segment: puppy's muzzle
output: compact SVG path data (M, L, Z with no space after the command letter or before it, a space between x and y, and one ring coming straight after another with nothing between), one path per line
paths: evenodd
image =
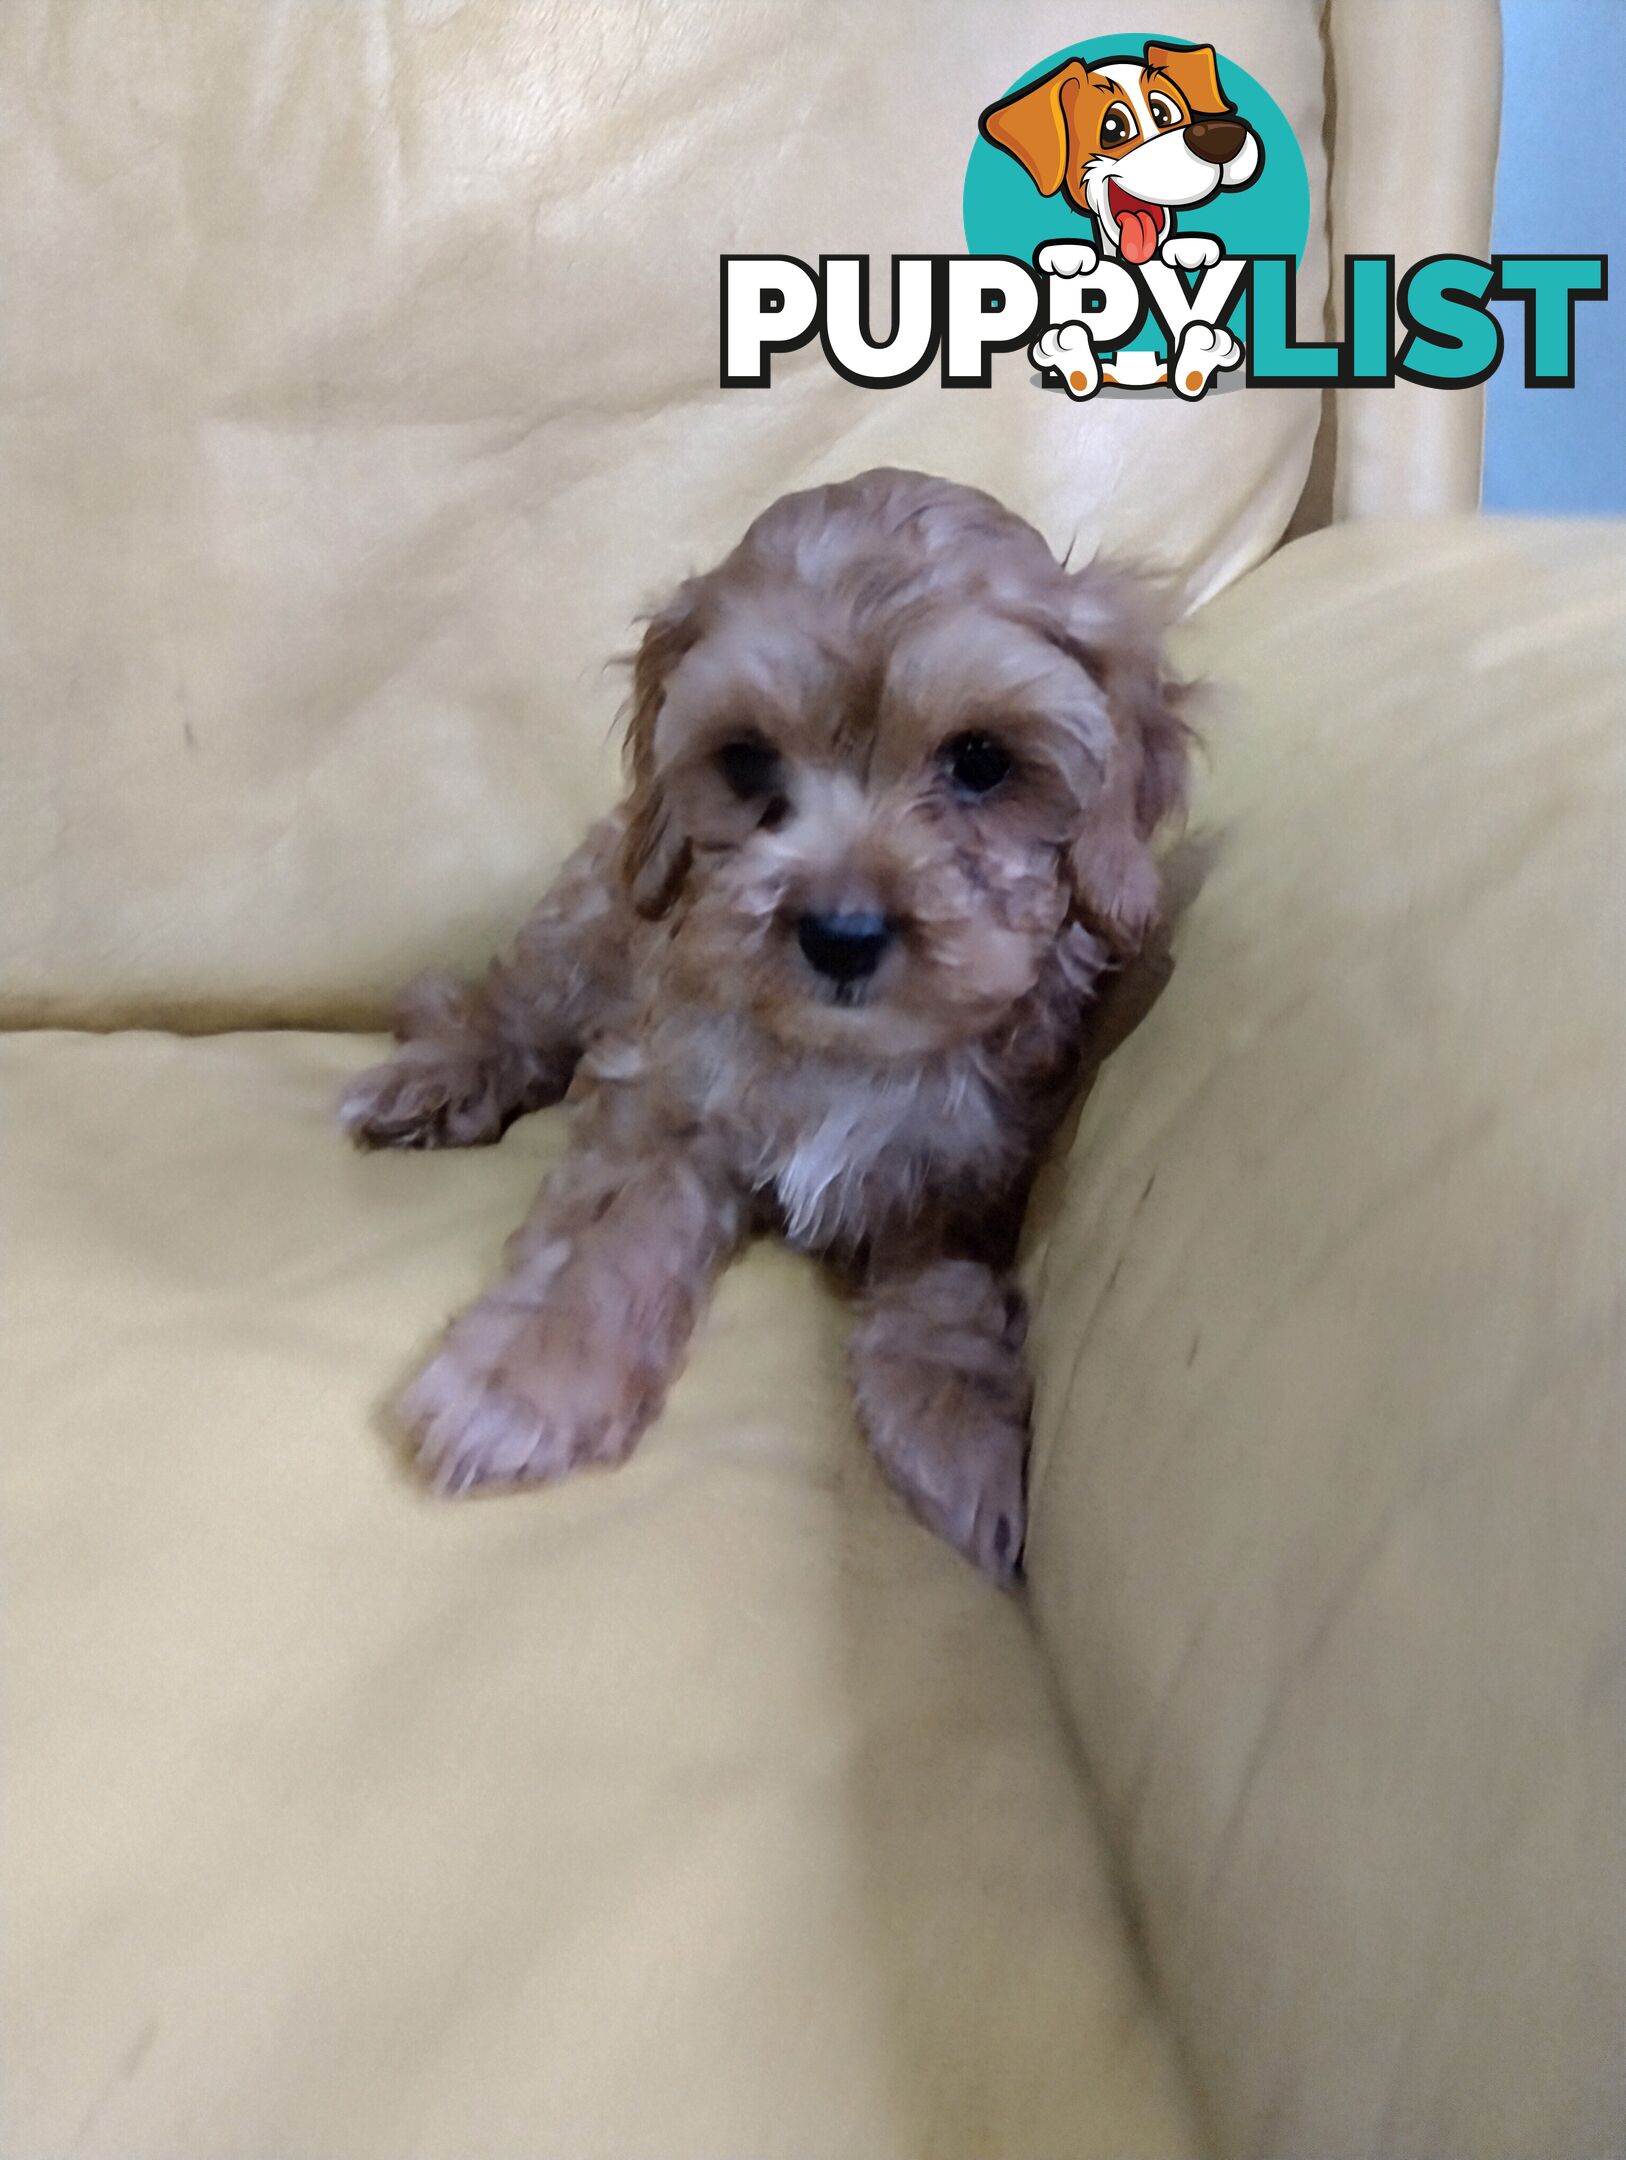
M874 973L892 937L892 927L881 913L867 911L846 913L807 912L800 916L797 926L798 943L807 961L815 970L837 984L848 985L867 979Z
M1228 118L1193 121L1183 130L1185 143L1199 159L1216 166L1225 166L1241 152L1247 137L1247 129L1244 123Z

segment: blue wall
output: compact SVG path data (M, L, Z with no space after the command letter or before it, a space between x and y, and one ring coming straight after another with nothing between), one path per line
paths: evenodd
M1504 0L1504 93L1493 245L1497 252L1573 252L1609 254L1613 298L1577 304L1576 315L1576 384L1571 390L1530 390L1523 385L1515 357L1522 349L1522 317L1509 325L1509 354L1488 383L1484 504L1489 510L1626 514L1626 0Z

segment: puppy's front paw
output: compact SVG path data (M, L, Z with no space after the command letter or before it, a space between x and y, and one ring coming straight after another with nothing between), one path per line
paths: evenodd
M869 1294L852 1339L852 1364L860 1418L883 1475L923 1522L997 1581L1010 1582L1018 1572L1026 1528L1025 1483L1031 1393L1021 1363L1027 1308L1017 1288L985 1266L964 1259L942 1259L911 1275L881 1280Z
M556 1479L585 1464L615 1464L625 1458L649 1421L654 1405L635 1375L618 1371L600 1346L535 1304L512 1301L498 1292L455 1321L437 1352L395 1404L395 1418L411 1444L417 1465L438 1490L447 1494Z
M962 1403L957 1424L948 1429L917 1428L892 1448L877 1451L887 1478L921 1520L996 1581L1011 1582L1018 1568L1025 1538L1024 1474L1028 1447L1027 1420L1012 1418L993 1406L981 1416L970 1403Z
M359 1147L420 1149L488 1144L500 1140L509 1117L489 1064L477 1055L431 1041L412 1041L403 1045L385 1061L361 1073L345 1087L337 1111L341 1126Z

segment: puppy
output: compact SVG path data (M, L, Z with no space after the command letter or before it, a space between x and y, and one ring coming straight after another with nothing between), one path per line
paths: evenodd
M1160 883L1147 840L1183 802L1187 732L1144 591L1101 567L1064 571L1035 531L984 493L918 474L881 470L779 500L716 569L688 580L648 622L631 671L628 799L587 837L512 948L478 983L422 982L402 1000L396 1053L348 1087L340 1119L363 1147L492 1143L516 1117L573 1091L580 1105L569 1151L510 1244L505 1279L456 1321L396 1407L422 1467L446 1492L546 1479L625 1458L660 1407L714 1278L749 1233L765 1228L833 1261L858 1291L850 1355L860 1418L884 1473L920 1516L997 1579L1014 1573L1023 1543L1028 1404L1021 1302L1005 1275L1031 1173L1075 1086L1092 994L1105 967L1141 942L1159 914Z
M1088 64L1076 58L983 112L979 126L986 139L1021 163L1043 196L1064 192L1072 207L1094 219L1102 253L1138 265L1151 261L1174 231L1174 212L1209 201L1218 191L1250 185L1263 166L1258 134L1240 117L1220 86L1216 54L1211 46L1175 47L1149 40L1142 57L1128 56Z

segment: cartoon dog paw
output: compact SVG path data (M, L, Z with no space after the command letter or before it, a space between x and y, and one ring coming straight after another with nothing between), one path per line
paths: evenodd
M1221 259L1222 249L1217 239L1209 235L1197 233L1173 234L1164 241L1159 251L1160 260L1171 267L1186 271L1205 271Z
M1035 257L1036 267L1042 275L1065 278L1080 278L1092 276L1100 263L1096 249L1086 242L1050 242L1040 247Z
M1101 370L1089 329L1083 321L1061 323L1048 329L1029 347L1029 361L1039 371L1052 370L1057 372L1070 396L1081 402L1092 397L1100 387Z
M1183 398L1194 400L1202 396L1216 373L1236 368L1243 359L1243 346L1227 329L1194 320L1188 324L1179 341L1171 370L1172 388Z

